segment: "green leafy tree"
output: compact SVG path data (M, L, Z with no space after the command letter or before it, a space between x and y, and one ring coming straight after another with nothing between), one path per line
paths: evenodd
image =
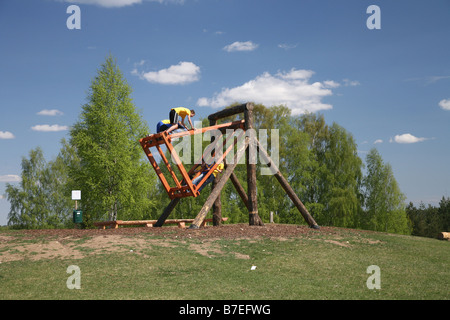
M70 224L71 210L70 198L65 195L65 187L68 177L67 169L60 154L54 161L47 162L43 155L42 149L40 147L30 151L28 160L25 156L22 160L22 168L21 181L18 187L7 183L6 190L7 198L10 203L10 211L8 217L8 225L18 228L27 228L31 229L40 228L53 228L66 226Z
M441 202L440 200L438 212L441 222L440 231L450 231L450 197L444 198L446 197L442 197Z
M328 216L330 224L335 226L350 227L355 227L358 223L358 214L360 213L361 203L360 189L362 180L362 168L363 164L357 153L357 146L351 134L343 128L335 123L329 128L329 138L326 144L326 150L322 160L325 164L327 169L324 176L324 202L328 204Z
M147 216L154 204L153 189L155 178L150 173L150 168L138 140L149 133L149 129L142 119L131 98L131 89L124 78L113 57L109 56L101 66L91 84L86 104L82 106L82 111L77 122L70 131L70 144L75 147L77 161L70 168L70 176L75 187L83 192L81 203L84 211L83 215L88 226L95 220L104 219L112 220L121 219L141 219Z
M372 230L404 234L410 234L410 222L406 214L405 206L404 202L406 198L401 192L393 174L392 168L389 164L385 164L377 150L374 148L369 151L366 159L367 169L367 174L364 179L365 201L365 214L362 220L362 227Z
M311 114L306 114L296 118L294 127L308 135L308 147L309 153L307 161L302 162L307 166L302 168L304 180L303 185L305 186L302 197L314 218L319 224L346 227L354 227L358 225L362 197L360 193L360 189L362 178L362 161L357 154L357 146L352 135L339 125L334 123L330 126L326 124L323 115Z
M406 208L407 215L411 221L412 227L412 235L436 238L440 232L445 232L449 230L450 210L450 198L442 197L438 208L429 204L425 205L422 201L417 208L416 208L411 201Z

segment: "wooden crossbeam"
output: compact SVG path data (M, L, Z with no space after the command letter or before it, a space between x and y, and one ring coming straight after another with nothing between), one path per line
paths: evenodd
M247 111L252 111L253 109L253 104L251 103L247 103L245 104L244 104L228 108L218 111L215 113L209 115L208 118L210 120L217 120L221 119L241 113L245 113Z

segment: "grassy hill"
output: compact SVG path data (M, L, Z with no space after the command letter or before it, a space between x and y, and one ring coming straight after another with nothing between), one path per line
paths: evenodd
M317 231L303 226L269 225L262 227L252 227L239 224L193 230L172 227L156 228L130 228L114 230L25 230L21 231L1 230L0 235L0 299L71 299L98 300L102 299L225 300L237 300L362 299L421 299L450 300L450 242L433 239L356 230L324 227ZM72 264L80 269L80 289L68 289L68 280L73 274L66 271ZM368 289L367 282L372 273L368 273L368 266L378 266L380 289Z

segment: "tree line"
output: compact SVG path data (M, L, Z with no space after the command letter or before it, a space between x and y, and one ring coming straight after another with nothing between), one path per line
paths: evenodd
M139 139L152 132L131 99L131 90L113 57L109 56L99 69L91 84L87 98L77 121L70 130L68 140L63 139L60 152L53 161L46 161L41 148L29 151L29 157L22 159L22 179L18 186L7 184L6 194L11 206L8 218L8 225L18 228L49 228L72 227L73 202L70 198L70 190L82 190L81 208L85 227L89 227L97 220L118 220L157 219L169 201L166 192L157 178L139 143ZM379 152L375 148L370 150L364 161L359 157L356 143L351 133L336 123L327 124L322 114L291 115L290 109L284 106L267 107L263 105L254 105L254 127L258 129L278 129L279 145L279 168L319 225L323 225L364 229L405 234L416 232L420 214L411 215L412 208L405 205L405 199L395 179L391 166L384 162ZM269 222L270 211L274 213L276 223L305 224L302 217L286 195L273 176L257 174L258 207L260 216L264 222ZM248 222L248 213L230 181L222 191L222 216L228 216L231 223ZM197 215L208 195L210 188L206 187L198 198L183 198L171 215L175 218L192 218ZM238 165L234 171L242 182L246 181L246 167ZM202 119L204 127L209 125L207 119ZM448 221L448 204L445 212ZM272 131L268 130L270 143ZM258 164L257 173L263 164ZM161 119L153 119L155 124Z
M416 208L411 201L406 207L406 211L412 224L412 235L434 238L441 232L445 232L450 230L450 197L442 197L438 206L426 205L422 202Z

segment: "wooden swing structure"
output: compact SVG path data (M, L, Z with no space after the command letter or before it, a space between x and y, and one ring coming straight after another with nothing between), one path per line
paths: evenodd
M249 225L264 225L258 214L256 183L256 161L250 161L251 155L248 150L257 150L283 188L311 228L319 229L319 227L268 154L258 141L255 136L245 134L249 129L253 129L253 104L247 103L219 111L208 116L210 126L202 128L169 134L165 131L150 135L144 138L140 139L140 143L158 177L162 183L171 201L153 226L161 227L181 199L185 197L196 197L200 194L199 190L220 163L224 162L225 168L223 172L212 184L212 190L200 211L190 225L190 229L197 229L203 225L207 214L212 207L213 211L213 225L220 225L222 221L220 194L227 181L231 180L239 195L249 212ZM191 135L201 134L211 130L219 130L221 134L218 139L211 138L211 144L214 150L223 150L223 146L227 146L226 150L215 158L215 162L196 186L191 182L201 174L198 170L201 165L203 158L188 171L184 167L172 143L173 139ZM246 157L245 162L247 169L247 193L233 171L245 152ZM151 151L152 146L156 148L160 156L175 184L174 188L169 183L155 159ZM182 176L181 181L177 176L160 146L164 144L169 151L175 164ZM217 120L243 113L245 119L218 125ZM234 155L232 163L226 163L226 157L231 151ZM225 135L226 129L234 129L232 134ZM237 152L233 153L236 145Z

